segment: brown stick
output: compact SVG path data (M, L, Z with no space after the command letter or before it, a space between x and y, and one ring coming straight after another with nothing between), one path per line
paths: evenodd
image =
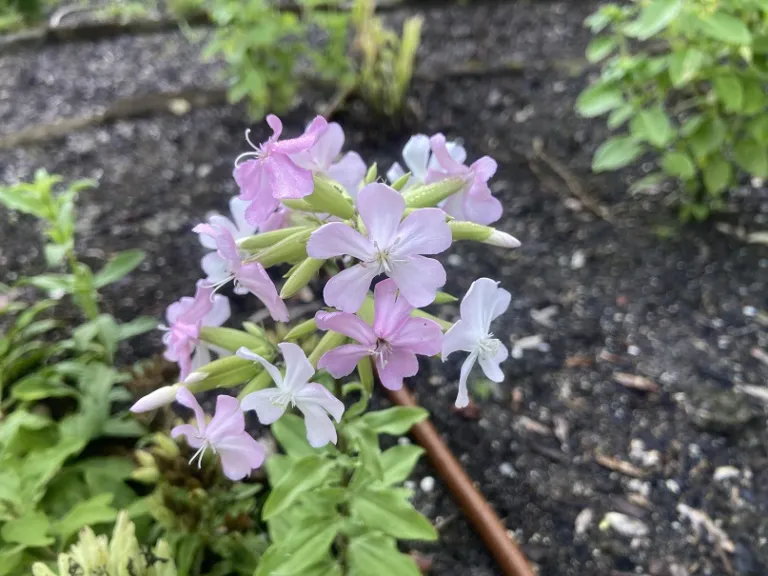
M447 485L453 496L489 549L505 576L535 576L523 554L508 535L507 531L494 511L486 500L476 488L463 468L440 437L434 426L428 420L415 425L411 430L411 434L426 451L428 457L443 481ZM396 391L388 390L388 396L393 403L402 406L417 406L415 399L407 389L405 387Z

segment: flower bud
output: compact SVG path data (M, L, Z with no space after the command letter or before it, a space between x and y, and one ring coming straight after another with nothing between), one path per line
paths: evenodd
M149 452L145 450L136 450L134 453L136 459L140 466L144 468L155 468L156 464L154 456Z
M167 459L174 459L178 457L180 453L179 448L175 441L164 434L160 433L156 433L152 438L155 446L154 453Z
M437 206L443 200L460 191L468 184L464 178L458 178L452 177L433 183L414 187L403 192L403 197L408 208L420 208Z
M297 225L297 227L290 227L261 233L238 240L237 243L238 247L249 252L256 252L269 247L289 237L305 228Z
M306 337L313 333L317 330L316 320L312 318L295 326L285 335L284 340L289 341L295 341Z
M435 299L434 304L445 304L452 303L458 301L458 298L442 291L438 291Z
M344 343L346 336L342 334L331 331L327 331L323 337L308 358L312 366L316 367L319 360L322 356L324 354L330 350Z
M243 388L238 395L238 399L241 400L247 395L253 392L264 389L271 386L273 382L271 375L266 370L262 370L261 373L252 378Z
M198 393L216 388L236 386L250 379L260 372L261 366L233 355L218 359L200 368L191 374L205 374L205 378L197 382L187 383L186 387L193 393ZM263 345L252 349L258 354L268 359L274 358L274 349L270 346Z
M370 184L376 181L378 174L377 167L377 163L374 162L368 170L364 179L364 184Z
M294 269L283 286L280 292L280 298L285 299L290 298L303 288L308 285L325 263L325 259L316 259L308 257Z
M260 252L253 258L258 261L266 268L282 263L299 261L307 257L306 250L306 245L313 228L303 228L284 239Z
M268 342L269 339L265 330L253 322L246 321L242 323L242 325L245 331L257 338L261 339L264 342Z
M158 482L160 478L160 471L156 468L140 468L133 471L130 475L131 479L144 484L154 484Z
M400 192L407 184L411 177L411 172L407 172L390 185L391 187Z
M354 207L350 199L344 189L336 182L321 177L315 176L314 183L314 190L312 194L303 199L317 210L329 213L344 219L348 219L354 216Z
M175 399L176 393L181 384L173 384L175 385L162 387L148 394L141 398L131 406L130 411L136 413L140 413L150 411L172 403Z
M512 236L495 228L465 221L452 221L448 223L451 230L454 241L461 240L472 240L500 247L509 248L516 248L520 246L520 242Z
M266 340L256 337L251 334L242 331L229 328L203 326L200 330L199 336L202 341L217 347L222 348L231 352L235 352L239 347L254 348L265 345Z

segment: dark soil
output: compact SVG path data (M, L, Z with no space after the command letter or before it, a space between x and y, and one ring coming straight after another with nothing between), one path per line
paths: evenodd
M744 244L709 225L680 227L662 195L630 198L627 185L642 171L596 178L589 172L590 155L606 135L601 123L580 120L571 109L591 70L552 64L511 75L417 83L412 91L421 119L406 132L395 134L354 105L340 114L351 147L387 168L412 131L462 137L472 159L488 153L500 162L492 187L506 207L499 227L521 239L524 247L514 252L458 243L443 260L451 273L447 291L460 296L480 276L496 277L514 295L512 308L496 325L496 334L510 345L525 337L540 336L543 344L506 363L507 380L495 392L479 381L476 406L459 414L453 410L460 359L430 363L411 384L441 431L530 559L547 575L624 575L763 574L768 568L768 460L765 406L740 391L740 385L763 386L768 370L750 351L768 345L767 322L759 312L767 308L768 256L765 246ZM100 188L83 196L80 229L83 250L95 262L120 249L140 247L150 254L144 266L109 291L105 304L124 320L139 314L160 315L169 302L188 293L199 274L200 247L190 230L211 209L223 210L235 187L231 177L232 160L243 148L244 110L232 107L118 124L75 134L62 141L0 154L3 180L27 179L39 165L69 177L100 176ZM74 45L69 56L30 52L0 60L0 85L12 95L2 112L3 132L103 104L114 96L205 82L217 64L202 68L175 34L134 40L120 39L120 67L95 68L92 60L108 43ZM421 63L429 70L474 61L492 64L516 58L535 63L579 61L589 37L580 24L597 2L519 2L428 9ZM487 576L499 572L439 482L424 480L435 473L423 463L414 478L417 506L441 526L441 542L417 549L434 557L433 574ZM42 267L35 230L5 216L0 234L2 281ZM545 162L529 162L535 137L543 140L547 155L563 164L591 198L611 210L612 223L596 217ZM768 212L768 193L762 188L734 190L731 203L742 212L727 217L759 230ZM126 350L126 358L146 357L159 349L155 335ZM613 381L617 372L643 376L651 392L633 389ZM286 119L287 131L298 132L312 111L302 105ZM715 530L692 525L688 506L697 519L711 519ZM29 82L18 81L19 68L32 77L45 69L45 77ZM236 303L242 313L252 312L252 299ZM446 306L438 312L452 319L457 307ZM167 77L173 69L187 75Z

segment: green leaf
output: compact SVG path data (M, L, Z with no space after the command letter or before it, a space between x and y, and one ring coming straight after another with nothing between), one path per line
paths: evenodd
M754 140L747 138L739 141L734 148L734 158L737 164L752 175L762 178L768 177L768 152L765 147Z
M683 5L683 0L654 0L643 8L638 18L629 24L624 29L624 33L628 36L636 38L640 40L647 40L668 26L678 15Z
M744 90L744 96L742 110L743 114L751 116L752 115L759 114L763 112L768 104L768 97L762 83L755 79L741 79Z
M696 167L693 161L687 153L678 151L670 151L664 155L661 161L661 166L665 173L679 178L683 180L689 180L695 177L696 171Z
M94 285L99 288L118 281L124 277L137 267L145 259L145 253L140 250L130 250L119 253L108 261L106 265L94 276Z
M303 576L308 568L326 559L332 544L339 530L338 522L323 521L313 525L307 526L306 536L300 542L294 539L286 541L285 546L288 553L287 557L272 574L276 576L280 575L291 576Z
M592 164L593 171L598 172L613 170L623 167L631 163L635 160L643 153L643 149L641 145L631 137L615 137L606 141L599 147L595 153Z
M395 407L387 409L369 412L360 419L361 423L372 431L378 434L388 434L398 436L407 433L413 425L428 418L429 414L428 411L420 407Z
M413 469L424 451L421 447L409 444L395 446L382 453L381 458L381 462L384 472L382 480L384 485L389 486L405 481L410 475Z
M670 121L661 106L656 106L652 108L640 111L632 120L630 127L633 136L638 139L646 141L657 147L662 148L666 146L674 137L674 130Z
M403 576L421 576L421 572L413 558L399 552L394 539L379 533L369 533L364 535L350 539L348 548L349 576L380 576L384 575Z
M712 152L720 148L724 141L726 133L726 127L722 119L718 117L706 119L691 136L689 143L696 159L704 158Z
M362 466L360 470L377 480L382 478L384 472L381 460L381 453L377 434L370 429L351 426L346 429L351 441L357 448Z
M588 118L599 116L616 108L624 104L624 100L621 90L613 86L605 84L595 84L582 92L578 98L576 104L576 110L582 116Z
M433 541L438 539L437 531L428 519L414 509L412 505L391 489L379 490L368 489L353 496L350 502L350 511L353 517L365 524L368 529L380 531L400 539Z
M614 51L618 45L618 41L616 37L612 36L601 36L593 39L588 45L586 51L586 57L589 62L596 63L604 59Z
M111 506L113 498L113 494L107 493L95 496L88 500L77 504L70 510L68 514L54 524L53 529L61 538L65 542L82 528L86 526L92 526L98 524L113 522L117 517L118 511Z
M688 138L698 130L700 126L704 123L705 119L702 115L696 114L686 119L682 124L680 128L680 134L684 137Z
M622 125L635 114L635 110L633 106L629 104L625 104L613 110L609 115L607 121L607 125L609 129L614 130Z
M703 177L705 186L708 192L713 195L717 195L723 192L727 188L731 181L732 177L732 168L730 163L720 155L718 155L708 160L703 169Z
M21 544L28 547L45 547L53 544L55 540L47 534L50 528L50 522L45 514L38 512L34 512L13 520L9 521L3 525L0 531L0 536L5 542Z
M633 183L628 190L630 194L649 193L658 190L659 186L663 183L666 178L664 174L658 173L652 173L654 174L649 174L641 178Z
M752 40L751 33L745 24L739 19L732 15L722 11L717 12L700 17L700 28L703 33L716 40L731 44L744 45L750 44Z
M357 368L363 390L367 393L369 398L373 393L374 380L372 363L370 357L365 356L358 363Z
M22 568L25 557L25 545L16 545L18 546L7 548L8 547L0 548L0 576L17 576L25 572Z
M276 486L274 486L262 509L262 518L266 521L288 508L305 492L322 484L327 478L334 466L334 462L312 455L296 461L288 472Z
M288 456L295 458L300 458L318 454L318 452L309 445L306 435L306 427L303 419L295 414L285 414L272 425L271 430L273 435Z
M158 325L157 320L151 317L143 316L134 319L129 322L118 325L118 340L122 341L145 333L155 329Z
M743 106L744 94L742 84L737 76L733 74L719 75L714 80L714 88L718 99L723 105L726 110L730 112L740 112Z
M696 78L699 72L709 59L708 55L695 47L690 47L682 51L673 52L669 57L669 73L670 79L675 87L679 88L687 84Z
M16 383L11 390L11 396L15 399L26 402L32 402L48 398L73 396L77 396L77 392L68 386L59 381L40 373L33 373Z
M106 421L102 426L101 431L101 435L107 437L132 438L138 438L142 436L146 433L145 427L137 420L131 416L124 418L113 417Z
M749 128L748 127L750 133L757 142L764 146L768 146L768 114L764 114L750 123Z

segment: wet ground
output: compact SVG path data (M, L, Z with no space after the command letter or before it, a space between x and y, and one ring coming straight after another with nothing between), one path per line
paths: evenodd
M507 361L505 382L496 389L477 381L476 405L460 414L452 410L460 359L428 364L412 385L447 440L528 556L544 575L683 575L763 574L768 567L768 441L765 404L747 392L767 394L768 367L754 351L768 347L767 307L768 247L746 244L707 225L679 227L663 195L629 197L628 184L643 171L596 177L589 172L590 155L606 135L600 122L579 120L572 111L576 96L594 71L578 64L589 37L581 23L597 2L474 2L467 6L428 7L420 65L432 75L440 68L478 62L489 66L512 60L529 63L523 71L443 81L417 80L411 93L420 117L408 132L394 132L355 107L340 114L351 147L387 168L412 131L462 137L472 159L488 153L501 165L492 186L506 208L499 227L521 239L524 246L515 253L458 243L444 259L450 278L447 291L461 296L475 277L494 276L514 295L510 311L498 321L495 334L519 348L521 357ZM140 247L150 254L144 266L109 291L106 305L125 320L137 314L160 315L169 302L188 293L199 273L200 246L189 230L212 209L223 210L235 187L231 179L232 159L243 149L244 109L223 107L127 122L81 132L40 146L0 152L0 174L5 182L28 178L38 166L71 178L99 176L100 188L82 195L79 228L83 250L95 262L120 249ZM0 57L0 131L6 134L38 122L91 111L118 97L156 90L210 86L220 65L200 65L180 33L36 49ZM420 549L433 557L433 574L488 576L499 572L427 464L422 464L414 478L417 506L440 525L441 543ZM34 231L2 214L0 261L4 282L42 265ZM730 204L739 212L723 218L756 231L767 225L768 192L747 186L733 192ZM286 119L286 131L299 132L310 114L311 97ZM159 348L154 336L125 351L128 358L147 356ZM251 312L252 300L236 303L242 313ZM544 157L534 154L534 139L543 142ZM446 305L439 312L452 319L457 309ZM596 215L595 205L610 211L607 219ZM396 22L409 12L393 13Z

